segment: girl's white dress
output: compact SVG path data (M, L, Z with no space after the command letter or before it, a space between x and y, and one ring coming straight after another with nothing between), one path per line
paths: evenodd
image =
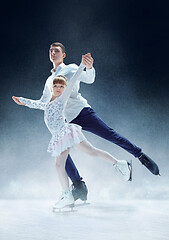
M21 97L19 98L20 102L25 103L27 107L44 110L44 119L45 123L52 135L52 137L49 143L48 149L47 151L51 153L55 157L59 155L64 151L70 147L72 147L76 144L78 144L86 139L82 133L81 130L81 126L79 126L75 124L66 123L65 121L65 117L64 112L66 104L72 90L74 84L78 79L80 75L85 67L85 65L81 64L80 65L77 71L73 76L70 81L67 87L61 96L50 102L46 104L46 103L39 102L34 100L23 98Z

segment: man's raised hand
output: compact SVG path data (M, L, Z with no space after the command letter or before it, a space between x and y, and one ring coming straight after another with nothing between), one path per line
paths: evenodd
M93 65L93 61L94 61L91 55L91 53L88 53L82 56L82 62L86 67L86 69L91 69Z

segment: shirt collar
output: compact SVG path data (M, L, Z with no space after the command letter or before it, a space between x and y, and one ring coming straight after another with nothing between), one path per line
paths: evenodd
M64 67L66 66L64 65L66 64L62 63L56 68L56 70L55 72L52 68L51 71L52 73L56 73L57 72Z

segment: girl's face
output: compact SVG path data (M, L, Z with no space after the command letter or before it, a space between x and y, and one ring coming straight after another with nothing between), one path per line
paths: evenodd
M64 84L62 84L56 83L58 84L53 84L52 91L52 93L54 97L58 97L61 96L64 91L66 87Z

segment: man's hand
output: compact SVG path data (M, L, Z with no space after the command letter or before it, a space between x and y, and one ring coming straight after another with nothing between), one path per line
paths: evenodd
M25 105L25 104L20 102L19 99L19 97L17 97L13 96L12 99L19 105Z
M93 65L93 61L94 61L92 57L91 58L91 53L86 53L88 54L82 55L82 62L86 67L86 69L91 69Z

